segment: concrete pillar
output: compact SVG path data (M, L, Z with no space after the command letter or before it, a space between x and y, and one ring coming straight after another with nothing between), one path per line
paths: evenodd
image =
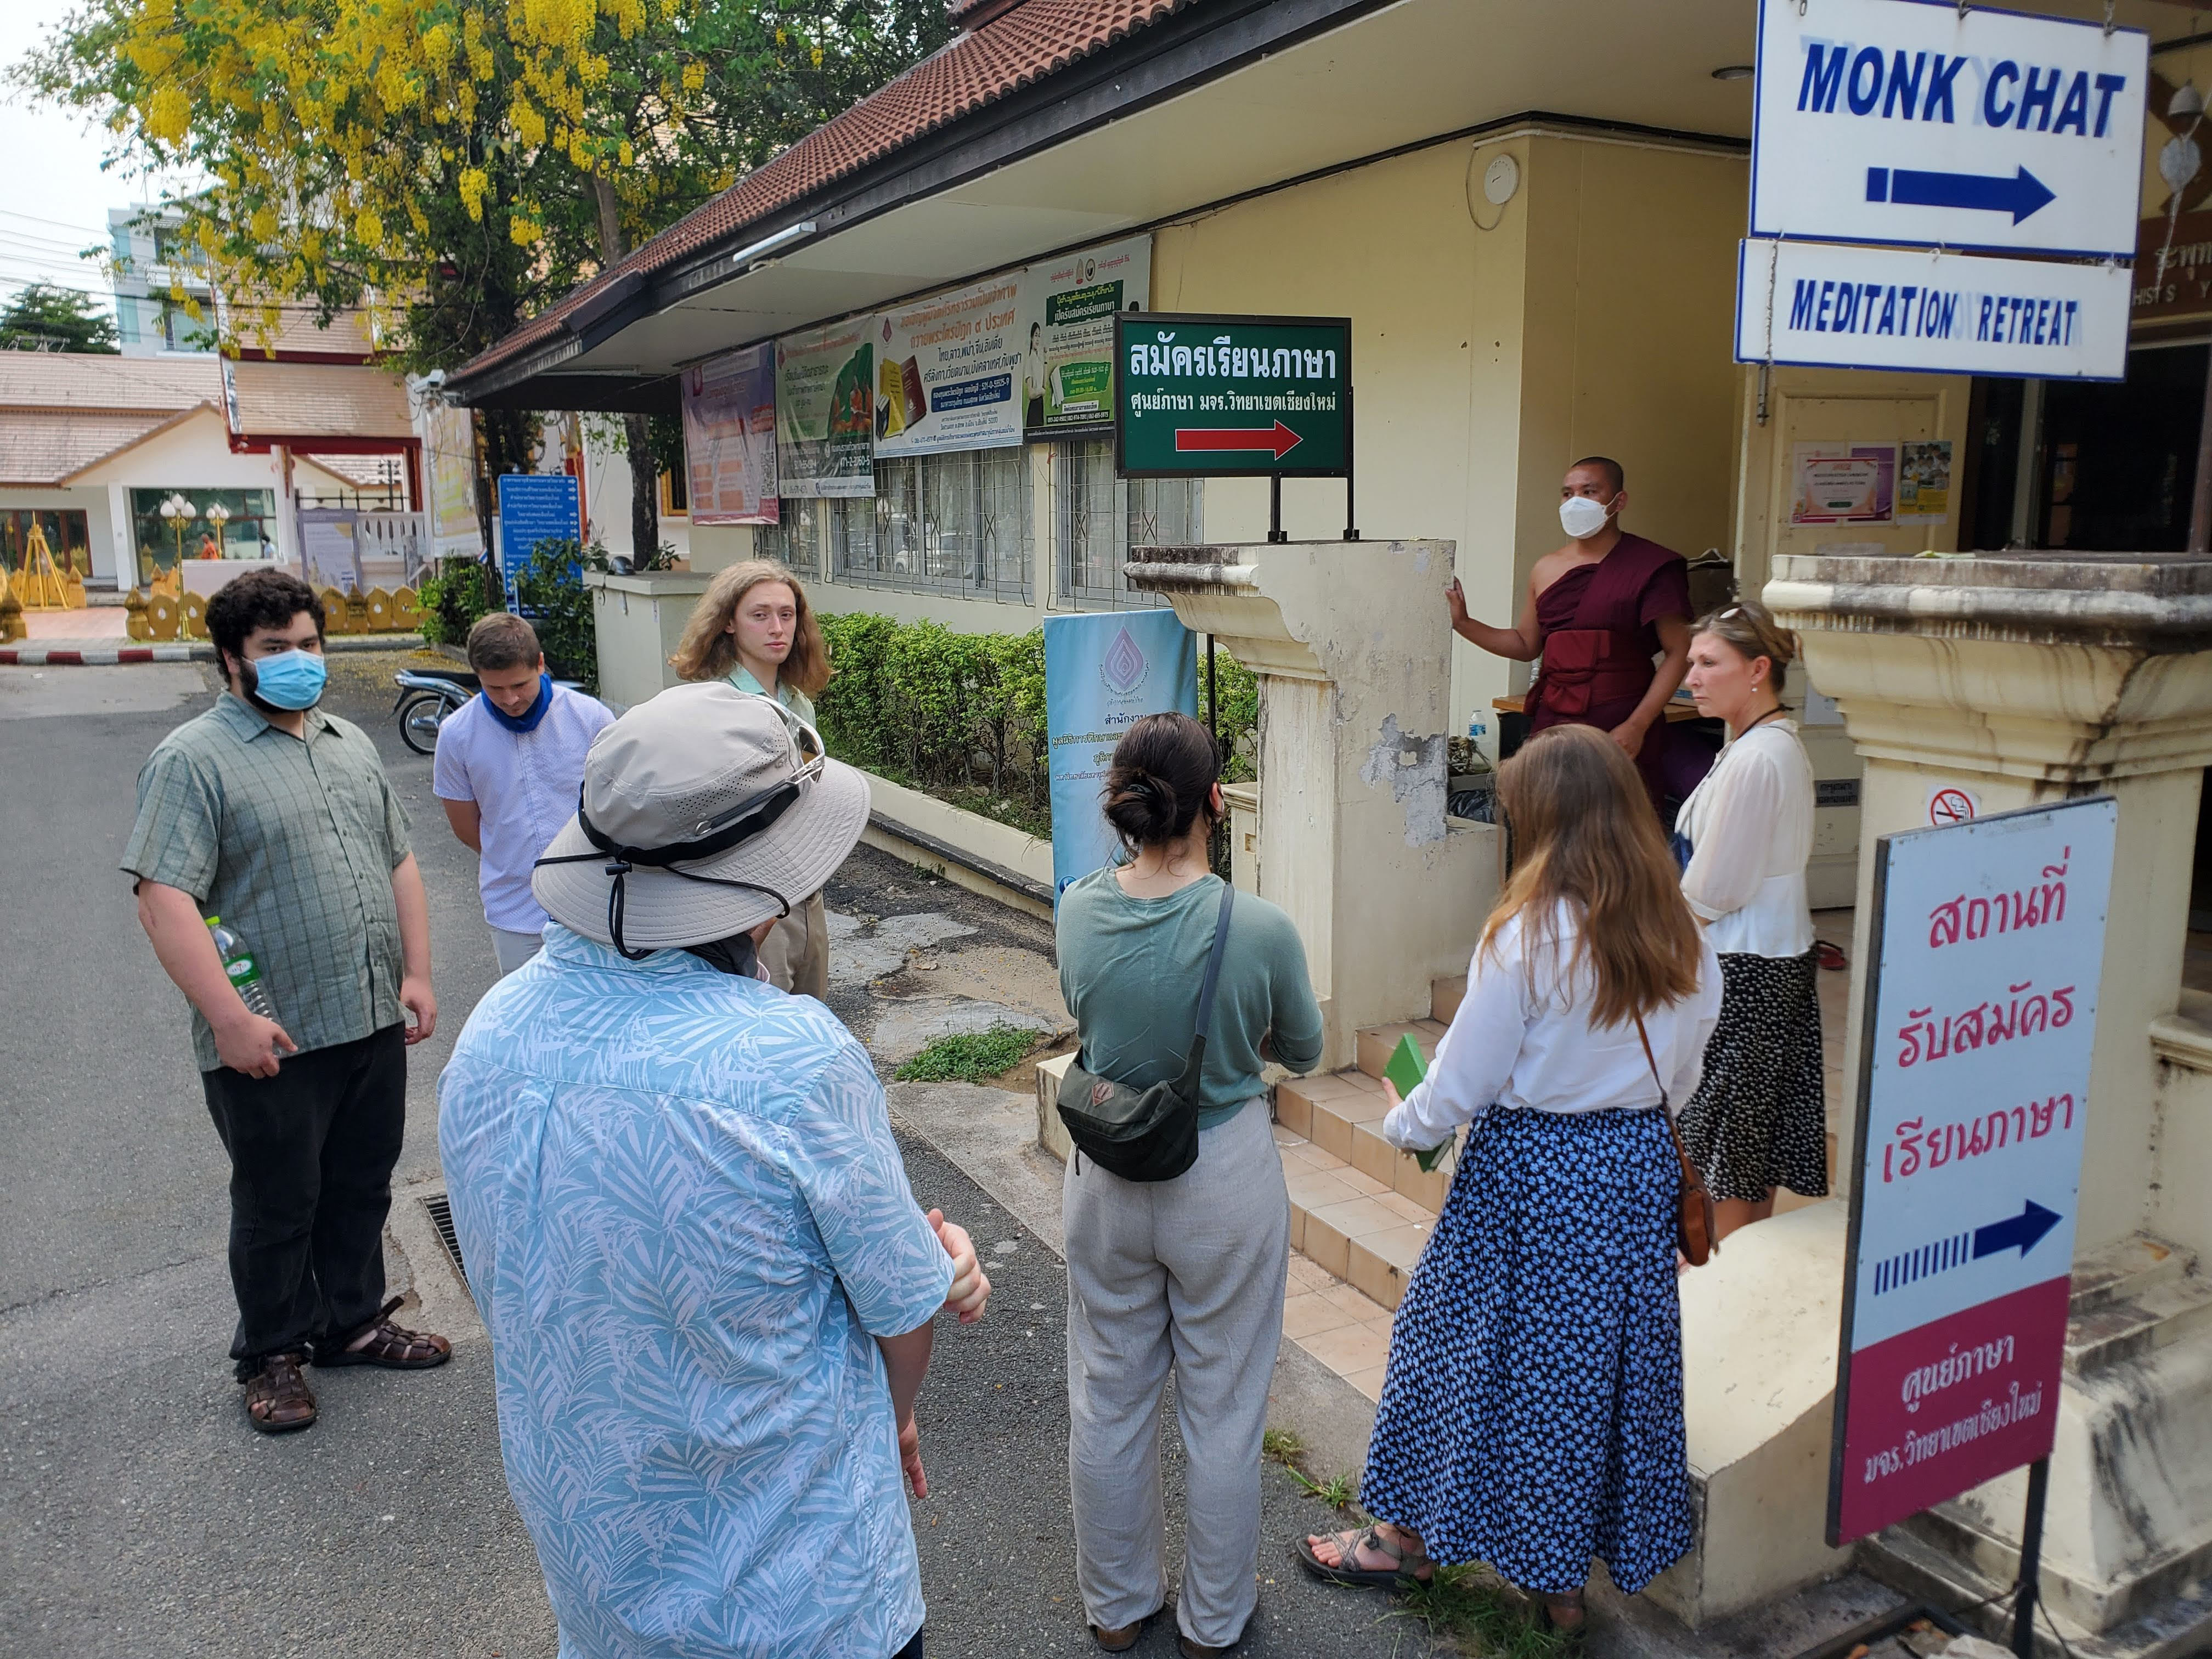
M2212 761L2212 562L2165 556L2051 554L1952 560L1785 555L1775 560L1765 601L1802 636L1812 682L1838 702L1865 766L1857 921L1845 1078L1858 1077L1874 842L1881 834L1927 826L1935 791L1960 791L1982 815L2092 792L2118 799L2119 840L2097 1017L2067 1362L2045 1540L2045 1597L2075 1640L2095 1636L2100 1654L2187 1652L2212 1629L2212 1603L2187 1590L2212 1568L2212 1287L2195 1269L2195 1253L2212 1246L2212 1169L2203 1126L2212 1088L2175 1087L2167 1073L2195 1049L2212 1068L2212 1031L2186 1017L2180 986L2202 773ZM1869 1541L1869 1563L1887 1576L1961 1602L2002 1588L2015 1569L2025 1481L2015 1474ZM1729 1241L1739 1283L1776 1270L1789 1217ZM1842 1232L1828 1229L1833 1259L1816 1267L1840 1281ZM1854 1158L1849 1117L1838 1164L1847 1180ZM1832 1316L1823 1322L1831 1377L1836 1334Z
M1492 827L1448 819L1446 804L1450 637L1440 592L1453 574L1454 544L1426 542L1249 544L1149 550L1126 571L1131 586L1167 597L1188 627L1207 635L1260 678L1257 890L1289 915L1303 939L1326 1025L1325 1069L1352 1064L1358 1029L1425 1015L1432 978L1463 972L1497 887L1497 836Z

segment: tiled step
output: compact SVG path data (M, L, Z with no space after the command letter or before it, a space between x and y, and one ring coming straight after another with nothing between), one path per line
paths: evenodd
M1436 1047L1448 1026L1432 1018L1364 1028L1357 1034L1355 1053L1357 1069L1378 1081L1403 1036L1412 1036L1425 1063L1433 1060Z
M1434 1222L1433 1213L1279 1123L1274 1133L1291 1199L1291 1242L1294 1249L1386 1309L1395 1309Z
M2185 1276L2195 1264L2191 1253L2146 1236L2134 1234L2077 1261L2071 1272L2070 1312L2078 1317L2109 1303L2134 1300L2156 1287Z
M1400 1194L1431 1216L1440 1211L1454 1170L1449 1157L1434 1172L1423 1172L1412 1155L1389 1146L1379 1131L1389 1104L1379 1082L1362 1070L1351 1069L1322 1077L1288 1079L1276 1085L1276 1113L1279 1124L1383 1188Z
M1435 1022L1448 1026L1463 999L1467 984L1467 977L1464 974L1435 979L1431 984L1430 1018Z

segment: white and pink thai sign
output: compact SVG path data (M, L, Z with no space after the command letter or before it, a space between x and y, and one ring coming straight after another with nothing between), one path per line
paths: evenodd
M1845 1544L2048 1454L2054 1439L2094 1025L2117 823L2117 803L2104 796L1882 837L1876 848L1872 973L1862 1073L1830 1500L1829 1542Z

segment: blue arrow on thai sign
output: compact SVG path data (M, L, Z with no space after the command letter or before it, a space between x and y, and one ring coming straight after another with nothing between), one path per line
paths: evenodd
M2137 29L1913 0L1761 0L1754 112L1751 232L1753 236L2130 258L2135 248L2148 70L2148 36Z

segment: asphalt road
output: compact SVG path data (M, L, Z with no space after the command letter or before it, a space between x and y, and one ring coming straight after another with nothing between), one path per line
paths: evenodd
M421 1295L417 1320L453 1338L453 1362L433 1373L313 1372L324 1413L310 1432L272 1440L247 1429L225 1353L234 1313L223 1259L227 1171L193 1070L183 1006L147 950L116 861L128 834L137 766L165 732L208 703L214 683L198 665L0 671L0 914L15 944L0 1034L0 1652L13 1659L159 1659L313 1653L551 1659L556 1642L534 1558L501 1478L488 1343L418 1207L437 1182L434 1082L467 1011L494 975L469 854L446 835L425 760L404 750L387 717L389 660L368 653L335 658L331 707L375 732L414 828L431 902L440 1033L411 1054L407 1143L395 1179L393 1282ZM916 1194L971 1224L998 1288L984 1324L943 1330L920 1414L933 1495L915 1508L933 1656L985 1658L1092 1652L1074 1590L1065 1463L1064 1272L1052 1251L925 1143L906 1143ZM1286 1540L1329 1518L1279 1470L1269 1470L1261 1609L1243 1650L1259 1659L1426 1653L1425 1633L1372 1598L1312 1586L1291 1565ZM1163 1620L1135 1653L1172 1654L1173 1629ZM1170 1451L1171 1510L1180 1455Z

